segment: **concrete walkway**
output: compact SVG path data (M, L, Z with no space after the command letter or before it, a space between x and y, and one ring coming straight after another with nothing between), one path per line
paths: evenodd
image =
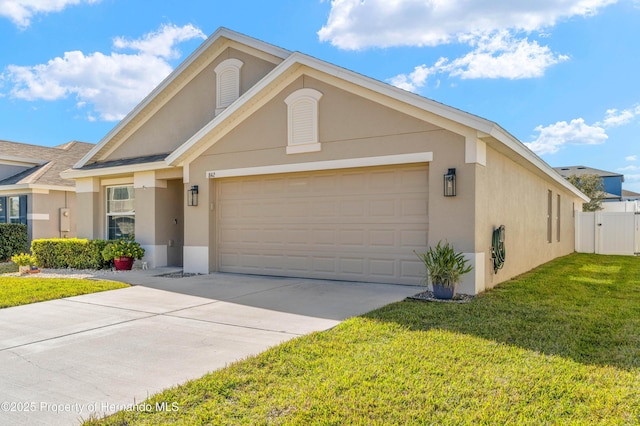
M144 402L147 397L164 389L195 378L300 335L331 328L344 319L363 313L422 291L420 287L251 276L222 273L175 279L154 276L164 271L134 271L109 278L127 281L137 285L129 288L4 309L0 309L0 425L61 425L78 424L93 413L101 415Z

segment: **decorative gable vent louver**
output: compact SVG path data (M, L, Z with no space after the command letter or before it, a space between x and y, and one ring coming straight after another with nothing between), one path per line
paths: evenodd
M314 117L315 109L315 104L312 100L306 99L301 99L292 106L291 116L292 122L292 138L289 144L294 145L317 142L316 132L314 126L315 122Z
M288 139L287 154L320 151L321 147L319 142L318 121L319 110L318 109L318 103L323 94L318 91L313 89L306 88L295 91L284 100L288 107Z
M216 116L220 113L240 96L240 70L243 65L243 62L237 59L232 58L221 62L214 70L216 74Z

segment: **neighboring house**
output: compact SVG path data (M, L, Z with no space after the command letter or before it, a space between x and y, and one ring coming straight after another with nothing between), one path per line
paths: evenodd
M84 214L78 218L78 235L90 238L116 238L134 235L146 248L148 266L183 265L185 272L208 273L212 271L420 285L425 272L415 253L446 239L471 260L475 270L465 276L461 291L475 294L547 261L574 251L574 215L586 198L542 160L495 123L297 52L291 52L222 28L211 36L64 176L77 181L78 203ZM492 231L501 225L506 226L506 264L495 274L491 259Z
M624 175L588 167L582 166L569 166L565 167L556 167L555 170L559 172L563 177L567 178L573 175L579 176L587 174L600 176L603 180L605 196L603 201L622 201L623 197L622 183L624 182Z
M624 201L635 201L640 200L640 193L638 193L631 191L626 190L622 190L622 197Z
M95 145L76 141L55 147L48 147L5 141L0 141L0 223L22 223L27 225L29 241L40 238L65 237L76 237L75 223L77 214L76 206L75 181L60 178L60 172L66 170L88 153Z

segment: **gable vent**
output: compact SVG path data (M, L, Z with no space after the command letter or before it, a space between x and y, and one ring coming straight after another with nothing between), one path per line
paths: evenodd
M214 70L216 74L216 115L223 111L227 107L240 97L240 70L243 65L243 62L235 58L231 58L220 63Z
M297 90L289 95L285 100L288 108L288 140L287 153L291 154L320 151L319 132L318 128L319 112L318 103L323 94L315 89L307 88Z
M317 142L314 129L314 114L315 110L313 101L307 99L303 99L296 102L292 109L291 115L292 123L292 137L291 144L296 144L313 143Z
M228 69L218 76L220 80L219 97L219 102L217 106L220 108L223 108L228 106L236 100L239 96L239 82L237 77L237 73L232 69Z

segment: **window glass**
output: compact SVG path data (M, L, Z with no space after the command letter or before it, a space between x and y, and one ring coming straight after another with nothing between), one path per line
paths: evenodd
M132 185L127 186L107 187L107 239L111 240L116 239L129 239L134 238L135 222L135 214L134 201L135 203L134 189Z
M9 197L8 200L9 219L8 223L20 223L20 197Z

